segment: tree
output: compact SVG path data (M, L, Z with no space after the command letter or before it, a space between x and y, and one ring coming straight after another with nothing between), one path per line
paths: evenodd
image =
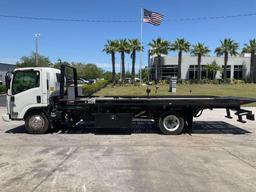
M133 84L134 82L135 74L135 70L136 56L136 52L138 51L142 51L143 49L143 48L140 41L137 39L133 39L129 40L130 49L132 61L131 79L131 83Z
M127 78L131 78L131 76L132 76L130 71L126 71L125 76Z
M234 55L235 57L238 53L239 45L231 39L229 38L228 40L227 38L222 41L220 41L221 45L215 49L215 52L217 56L221 56L224 55L224 82L228 81L227 80L227 67L228 59L229 55L232 56Z
M158 61L155 67L155 79L156 83L158 82L159 78L159 68L161 64L161 56L162 54L167 55L170 49L170 43L167 41L160 38L155 39L154 41L154 39L148 44L150 47L150 54L152 55L156 55L158 59Z
M171 50L179 52L178 53L178 78L180 81L181 77L181 73L182 57L182 53L184 52L188 52L190 49L190 43L183 38L179 39L177 39L171 46Z
M60 58L57 60L58 61L53 64L53 68L60 69L60 66L63 65L72 65L68 62L66 61L62 61Z
M78 78L91 79L101 78L103 74L103 69L99 68L96 64L91 64L89 63L87 64L78 63L74 65L75 69L76 67L77 73Z
M112 77L113 79L112 72L108 71L107 71L103 73L102 78L104 78L104 80L107 80L109 82L113 82L113 81ZM114 82L115 82L115 81L114 80Z
M255 63L256 63L255 59L256 47L256 39L253 39L249 41L249 44L244 44L244 49L243 47L242 53L251 53L250 68L250 82L252 82L256 83L256 68Z
M122 66L121 73L121 81L124 82L125 78L125 53L130 53L130 47L128 41L126 39L122 39L118 41L118 49L117 49L120 54L121 54L121 68Z
M207 65L208 77L209 78L212 80L214 80L216 78L216 74L217 72L222 70L222 68L217 64L215 60L212 62L212 63Z
M116 76L115 67L115 54L118 50L118 42L115 40L108 40L106 44L105 43L105 48L102 50L107 54L111 54L112 66L112 83L116 82L115 81L115 74Z
M18 62L16 63L16 67L44 67L49 67L49 66L51 63L48 57L47 57L40 55L38 57L38 61L39 61L38 65L36 65L35 58L36 55L33 51L31 56L25 56L21 57L20 62Z
M141 70L141 77L143 82L149 81L148 80L148 68L146 67L142 69ZM140 75L140 70L139 73Z
M191 52L191 54L198 57L198 81L202 80L201 79L201 57L207 55L209 55L207 54L211 51L210 50L208 47L201 43L197 43L196 45L193 45Z

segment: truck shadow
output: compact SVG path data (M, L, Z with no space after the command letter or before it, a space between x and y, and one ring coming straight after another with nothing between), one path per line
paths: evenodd
M156 126L154 123L150 122L134 122L132 128L128 129L97 129L92 125L94 124L86 124L75 127L64 127L63 129L57 130L52 130L47 134L87 134L91 133L96 134L113 135L140 134L150 134L148 133L157 134L162 134L160 130ZM221 121L196 121L193 125L193 130L192 134L234 134L238 135L243 134L247 134L251 133L250 131L243 129L225 122ZM6 133L19 134L26 133L26 131L24 125L17 127L6 131Z

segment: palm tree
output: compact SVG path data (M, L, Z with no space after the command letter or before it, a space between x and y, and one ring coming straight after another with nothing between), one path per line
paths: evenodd
M155 81L157 82L159 79L159 74L158 76L159 71L160 70L158 70L161 64L161 56L162 54L167 55L169 50L170 50L170 43L167 41L160 38L156 38L158 39L152 40L152 42L148 44L150 47L150 54L152 55L156 55L158 59L158 62L155 67Z
M106 47L102 50L106 53L109 54L111 54L112 64L112 83L116 82L115 81L115 74L116 76L115 67L115 52L116 54L118 44L116 40L108 40L106 44L103 46Z
M190 43L183 38L179 39L175 39L177 40L171 45L171 50L176 51L178 51L178 79L181 79L181 73L182 57L182 53L184 52L188 52L190 49Z
M124 82L125 78L125 53L129 53L130 51L130 49L128 41L125 39L120 39L118 42L118 47L117 45L118 50L117 48L118 51L121 55L121 81Z
M225 38L227 39L224 39L224 41L220 41L221 45L215 49L215 52L217 56L221 56L224 55L224 80L226 83L227 77L227 66L229 54L231 56L235 56L239 53L237 52L239 48L239 47L238 43L234 42L233 40L229 38L230 39Z
M143 48L140 41L137 39L130 39L129 42L131 54L132 62L131 78L131 82L133 85L135 76L135 70L136 56L136 52L138 51L142 51L143 49Z
M201 79L201 57L204 56L208 55L208 54L210 51L210 49L202 43L198 43L195 45L193 45L193 47L191 51L191 54L198 57L198 75L197 77L199 82Z
M249 41L249 44L244 44L245 47L243 48L242 53L251 53L250 69L250 82L252 82L256 83L256 66L254 66L255 61L256 45L256 39L253 39Z

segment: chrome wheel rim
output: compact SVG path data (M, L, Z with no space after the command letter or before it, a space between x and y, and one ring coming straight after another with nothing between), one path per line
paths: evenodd
M28 123L30 128L32 128L34 130L39 130L43 128L45 124L45 121L42 116L38 115L35 115L30 118Z
M163 125L166 130L170 131L174 131L178 129L180 125L180 121L179 118L174 115L168 115L170 116L166 116L163 121Z

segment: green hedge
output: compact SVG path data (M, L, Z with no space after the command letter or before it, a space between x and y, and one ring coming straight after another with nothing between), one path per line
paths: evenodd
M5 85L0 85L0 94L5 93L6 92L6 88Z
M101 80L93 84L89 85L84 85L83 88L83 92L84 96L90 96L101 89L105 87L108 83L108 81L106 80Z

